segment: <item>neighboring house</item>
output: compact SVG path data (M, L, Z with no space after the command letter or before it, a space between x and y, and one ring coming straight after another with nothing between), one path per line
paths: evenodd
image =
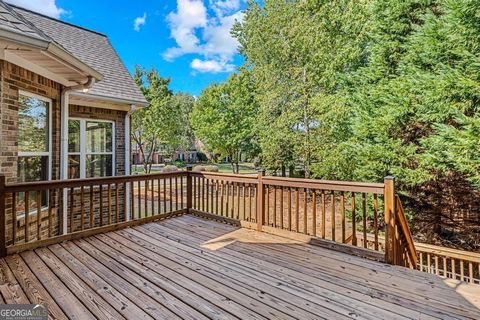
M14 6L6 4L0 0L0 174L5 175L7 183L123 175L130 173L130 112L136 108L147 106L147 102L105 35ZM47 207L47 192L42 195L42 207ZM49 206L59 205L51 202ZM17 207L21 199L17 199Z
M185 150L182 148L178 148L175 152L173 159L175 161L184 161L189 163L193 163L198 161L198 154L196 150L194 149Z
M178 148L173 155L161 151L152 153L152 164L162 164L167 162L176 161L183 161L189 163L194 163L198 162L198 152L195 150L185 150L182 148ZM136 150L132 150L132 164L137 165L144 165L144 159L140 151Z
M8 5L0 0L0 81L2 94L0 104L1 125L0 138L0 172L6 176L7 182L12 182L121 175L129 174L129 113L133 108L146 106L147 102L105 35L14 6Z

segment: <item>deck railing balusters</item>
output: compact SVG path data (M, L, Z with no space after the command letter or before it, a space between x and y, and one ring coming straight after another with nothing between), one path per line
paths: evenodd
M17 194L13 192L12 197L12 233L13 231L12 237L12 241L13 245L16 244L17 234L17 225L18 221L17 220L18 214L17 209L16 198ZM3 210L1 212L5 211L5 193L1 191L4 186L0 186L0 206ZM1 235L2 240L0 240L0 246L5 247L6 245L5 231L2 236ZM5 176L0 176L0 184L4 183ZM2 221L6 220L5 214L3 214L1 218L0 216L0 221ZM0 252L2 252L3 248L0 248Z
M336 227L336 220L335 205L336 207L335 200L335 193L332 189L331 194L331 239L332 241L336 241L336 235L335 237Z
M287 204L288 209L287 212L287 219L288 217L287 226L288 230L291 231L292 229L292 201L291 188L286 189L288 190L287 197L288 195Z
M312 199L311 203L312 211L312 236L315 237L316 237L317 233L317 214L316 209L317 201L316 190L313 190L312 193Z
M378 194L385 197L387 181L382 184L369 184L274 177L260 175L238 175L203 172L183 171L172 173L46 182L31 184L15 184L6 188L10 196L8 204L17 207L8 210L14 215L19 205L19 193L24 195L23 209L25 213L21 225L24 229L23 241L31 241L30 229L36 231L36 241L58 235L51 217L57 217L59 231L63 229L61 223L68 221L67 235L92 229L104 228L125 222L135 222L167 214L179 214L187 212L210 215L233 221L244 221L247 226L261 231L271 228L286 232L294 232L337 241L337 218L341 223L341 241L347 244L357 245L355 196L360 192L362 200L358 207L361 212L362 226L360 246L373 251L387 250L393 258L393 263L405 265L410 251L406 246L409 238L405 236L405 227L394 224L394 238L388 238L380 247L379 228L385 224L378 222L380 214ZM459 268L459 277L464 280L474 281L477 266L468 260L459 260L457 267L452 259L452 275ZM12 223L7 246L18 246L18 224ZM429 272L440 273L436 256L432 255L434 260L428 262ZM385 212L392 212L399 205L385 200ZM35 199L36 220L31 219L30 207L32 199ZM130 200L130 221L126 221L128 196ZM85 205L89 206L90 219L85 217ZM46 217L48 209L48 222L42 223L42 214ZM393 245L396 253L389 252L390 241ZM346 193L351 195L350 201L345 197ZM65 187L67 198L62 198ZM64 213L63 201L67 201ZM59 190L57 197L54 190Z

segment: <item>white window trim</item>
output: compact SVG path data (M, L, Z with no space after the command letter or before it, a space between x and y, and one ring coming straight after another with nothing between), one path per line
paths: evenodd
M75 155L80 156L80 179L86 178L86 156L87 158L85 135L81 133L86 133L86 122L90 121L93 122L97 122L112 123L112 152L97 152L89 153L87 154L100 155L112 155L112 176L116 176L116 140L115 121L108 120L87 118L75 117L69 117L68 120L73 120L80 121L80 152L71 152L67 150L67 157L71 155ZM67 129L67 136L68 134L68 127ZM68 162L68 159L65 160Z
M17 152L17 157L36 156L48 156L48 166L47 164L48 171L47 176L48 180L47 181L52 179L52 170L53 172L52 163L52 130L53 126L52 121L52 99L33 93L28 91L18 90L18 97L22 96L34 98L46 102L48 105L48 152ZM32 208L29 213L29 216L33 216L37 214L37 208ZM25 213L17 214L17 221L25 217ZM46 204L48 205L40 207L42 211L49 207L49 203ZM47 202L49 197L47 192Z
M48 111L47 109L48 115L48 152L18 152L17 157L26 156L48 156L48 175L47 173L48 180L52 180L52 99L27 91L19 90L18 93L19 97L24 96L34 98L46 102L48 105Z

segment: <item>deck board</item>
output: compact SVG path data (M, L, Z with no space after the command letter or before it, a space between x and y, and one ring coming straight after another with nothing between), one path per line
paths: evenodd
M284 244L277 245L271 244L264 245L258 244L253 252L248 245L237 242L230 250L236 254L242 253L249 259L255 258L272 263L268 266L281 266L287 269L303 271L296 275L297 279L303 274L308 274L310 279L324 280L329 279L331 283L341 284L350 290L360 290L366 292L365 296L371 295L368 291L373 288L377 294L382 295L382 300L389 300L394 303L410 304L410 309L423 311L437 317L444 317L449 313L468 316L470 312L462 307L452 305L450 300L455 297L442 291L437 291L438 287L421 285L417 282L405 279L400 283L393 272L388 277L378 278L382 274L373 269L367 269L349 270L350 265L346 264L342 265L337 262L332 263L327 259L317 260L317 256L309 256L302 261L302 257L296 256L289 257L288 251L297 253L298 249L296 245L294 247ZM179 222L171 221L165 225L173 225L172 229L185 231L194 229L194 225L190 224L187 229L182 230ZM198 230L190 234L197 235L202 231ZM451 289L443 285L444 289L450 293ZM403 314L408 310L403 309L398 310ZM427 296L428 292L436 292L431 296ZM279 255L277 249L285 250ZM428 310L430 306L434 306L433 311ZM376 305L383 301L375 301Z
M48 303L51 318L91 319L326 319L360 318L365 319L480 319L480 287L442 279L437 276L375 262L290 239L257 232L187 215L38 249L0 259L0 303Z
M277 275L286 274L291 275L296 281L302 280L306 283L315 283L314 289L323 288L328 292L329 304L335 303L335 298L341 306L347 307L351 307L352 303L348 298L356 293L355 300L356 307L350 312L357 312L366 308L370 312L374 312L374 318L378 318L378 314L385 314L385 310L390 318L401 317L407 315L415 318L419 311L432 314L427 310L424 300L418 302L414 299L415 304L409 308L398 308L397 304L405 306L411 298L403 295L399 297L393 296L388 292L389 288L387 283L374 294L370 288L364 284L356 285L351 281L345 281L343 272L331 274L331 270L323 269L319 277L312 277L312 272L314 275L318 266L312 269L304 268L303 264L296 264L293 259L289 264L285 264L285 259L279 259L265 263L265 261L270 259L270 252L265 252L258 256L256 261L254 260L257 249L253 251L250 249L243 252L243 258L251 264L259 262L257 269L262 270L266 273L270 274L274 274L274 270L278 270ZM229 249L230 246L222 249L232 255L241 256L242 254L239 244L235 244L235 248ZM180 230L179 222L169 222L172 226L172 234L165 234L163 236L174 237L173 230ZM442 312L436 312L432 315L442 318L447 314ZM318 290L311 291L311 295L319 295ZM332 298L332 293L341 293L341 295ZM198 235L200 231L196 230L192 234ZM363 302L368 302L368 304L362 308ZM383 310L378 310L377 306L383 308ZM154 228L159 229L164 228L155 226ZM468 317L468 312L463 313ZM386 304L387 300L392 303ZM358 273L358 277L363 276ZM377 299L376 296L383 297ZM366 312L362 312L364 317ZM299 269L304 272L298 272ZM358 281L358 279L354 279L353 281ZM183 240L185 238L182 233ZM272 243L268 246L272 247Z

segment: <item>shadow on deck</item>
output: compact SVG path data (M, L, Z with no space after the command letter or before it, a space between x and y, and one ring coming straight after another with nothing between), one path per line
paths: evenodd
M480 287L457 281L443 279L437 276L368 260L293 240L215 222L188 215L67 242L9 256L0 260L0 303L47 303L51 318L102 319L171 319L175 318L192 319L321 319L364 318L375 319L480 318Z

